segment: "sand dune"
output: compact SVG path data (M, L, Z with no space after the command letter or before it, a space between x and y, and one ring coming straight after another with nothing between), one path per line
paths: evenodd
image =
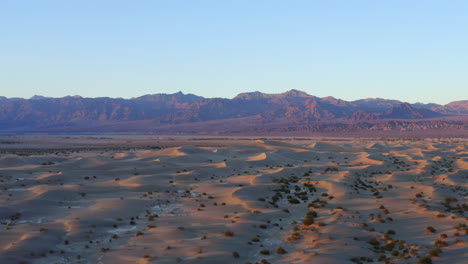
M170 140L171 146L161 149L109 150L105 149L47 153L33 152L25 154L3 153L0 158L0 263L84 263L123 263L368 263L417 263L420 258L431 254L433 263L468 263L467 232L468 158L465 141L410 140L379 141L375 140L337 141L295 141L253 140L241 145L222 147L223 142L213 142L213 146L178 146Z
M265 160L267 157L266 153L260 153L260 154L253 156L250 157L246 160L249 161L254 161Z
M352 152L357 151L356 149L340 145L338 145L330 143L320 142L315 142L317 143L310 144L308 147L316 151L327 152Z

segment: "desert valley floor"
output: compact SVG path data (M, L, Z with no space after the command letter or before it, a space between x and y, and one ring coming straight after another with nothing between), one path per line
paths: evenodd
M217 139L213 140L129 139L115 138L104 144L93 144L107 140L96 138L63 138L59 140L21 139L6 136L0 143L0 263L11 264L106 263L214 263L419 263L468 263L467 225L468 155L466 140L267 140L243 139L237 140Z

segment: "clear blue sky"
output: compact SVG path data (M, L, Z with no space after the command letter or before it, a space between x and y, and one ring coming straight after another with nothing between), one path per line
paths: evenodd
M0 5L0 95L10 97L30 97L35 94L57 97L69 95L122 97L126 98L155 93L173 93L179 91L210 97L232 97L241 92L254 91L278 93L297 88L315 96L332 96L348 100L370 97L380 97L411 102L434 102L444 104L451 101L468 99L468 1L394 0L390 1L316 0L301 1L267 0L154 0L150 1L88 0L1 0Z

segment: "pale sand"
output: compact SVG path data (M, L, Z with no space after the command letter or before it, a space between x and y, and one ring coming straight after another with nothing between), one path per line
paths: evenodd
M442 253L432 257L433 263L468 263L467 229L468 155L465 141L432 140L408 141L373 141L369 140L341 141L286 141L250 140L209 142L201 147L189 146L190 140L183 141L186 146L178 146L168 139L162 149L144 149L144 141L136 149L124 150L113 147L75 152L57 144L53 146L55 153L41 153L39 147L17 154L7 151L0 156L0 263L112 263L360 263L366 263L369 258L376 263L415 263L439 245ZM313 209L317 214L310 225L303 224L306 214ZM427 232L427 226L435 227L433 233ZM280 247L285 250L284 255L277 252ZM126 141L126 148L132 146Z

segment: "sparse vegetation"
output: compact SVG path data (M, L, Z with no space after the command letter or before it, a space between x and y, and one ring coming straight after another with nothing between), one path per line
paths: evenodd
M276 254L286 254L287 252L284 248L280 247L279 247L276 252L278 253Z
M418 260L418 264L432 264L432 259L428 256L424 256L426 257L423 257Z

